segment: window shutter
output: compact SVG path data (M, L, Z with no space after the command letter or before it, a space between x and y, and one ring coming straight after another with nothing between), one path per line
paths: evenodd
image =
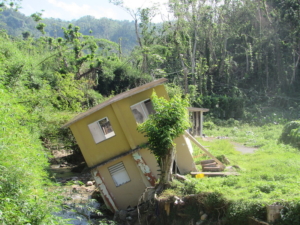
M117 187L130 181L130 179L126 170L124 166L123 162L120 162L108 168L109 171L113 179L115 184Z
M88 125L90 131L92 135L95 142L96 143L98 143L106 139L105 138L105 137L98 123L98 121L93 123L92 123Z

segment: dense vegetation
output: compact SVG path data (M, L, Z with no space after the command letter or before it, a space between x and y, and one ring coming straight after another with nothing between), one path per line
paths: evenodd
M60 142L73 149L76 145L68 132L58 128L74 115L102 101L107 97L161 77L167 77L170 83L168 89L170 94L189 93L192 106L209 107L208 121L205 127L214 129L213 134L233 136L245 133L238 141L261 147L255 154L240 157L226 141L218 143L218 149L212 145L211 149L214 154L224 154L245 169L240 177L209 180L194 180L184 186L174 185L183 193L195 193L201 191L218 193L214 199L234 202L229 206L238 214L226 214L227 220L243 219L251 213L259 218L263 210L261 206L277 200L291 209L284 212L286 220L283 224L291 224L299 219L296 212L300 208L297 201L299 169L296 161L299 157L298 151L277 141L282 124L288 120L298 118L299 105L300 17L300 3L295 0L241 0L237 1L169 0L169 10L175 19L157 24L150 22L156 12L155 8L139 9L135 11L129 11L133 16L133 21L115 21L103 18L99 19L87 16L75 21L68 22L57 19L42 19L40 14L27 17L0 4L4 10L0 15L0 57L0 100L1 104L0 117L1 124L0 137L0 221L4 224L63 224L50 214L56 209L57 198L46 190L50 181L45 170L49 153L45 147ZM281 140L291 139L295 146L299 148L298 121L286 125ZM240 125L245 122L263 127L256 136L256 129L248 125ZM239 195L230 195L234 187ZM218 126L231 126L223 129ZM239 196L246 196L242 201Z
M151 22L153 16L159 12L155 7L151 8L141 9L134 11L127 9L133 18L133 22L125 21L114 21L106 18L98 19L88 16L75 21L71 21L74 26L79 26L81 34L97 38L107 39L114 43L114 49L117 56L126 58L125 52L131 56L127 60L137 71L134 76L139 77L141 73L150 75L154 78L167 77L170 82L180 86L186 93L190 93L193 105L208 108L213 112L215 117L228 119L233 117L252 119L252 113L269 112L279 107L296 116L299 103L299 48L299 4L296 0L283 1L279 0L261 1L246 0L221 2L196 0L189 1L173 0L169 2L169 10L174 19L157 24ZM0 19L2 26L12 35L25 38L32 37L38 37L42 35L34 28L38 25L32 19L10 9L3 12ZM68 27L69 22L51 18L46 18L39 23L46 35L55 39L66 36L61 27ZM110 84L109 78L102 78L98 81L106 88L98 88L101 94L109 95L113 89L123 85L122 90L136 85L135 79L126 79L126 85L122 82ZM118 75L122 81L123 75L121 71ZM135 44L134 51L129 52ZM121 1L111 1L120 3Z
M50 149L57 144L57 147L64 146L65 151L69 148L76 151L76 145L68 130L60 130L60 126L77 113L102 101L106 98L94 90L99 88L108 95L124 91L149 80L147 76L136 76L137 70L117 56L116 44L110 41L82 35L79 31L79 27L69 26L64 30L64 38L53 38L43 36L37 39L29 37L24 40L16 37L11 37L4 31L0 31L0 100L1 104L0 117L1 124L0 137L0 221L4 224L64 224L59 219L54 217L52 213L59 208L60 201L56 193L52 193L54 189L48 189L55 184L50 182L48 173L46 171L51 154ZM98 86L105 80L106 86Z

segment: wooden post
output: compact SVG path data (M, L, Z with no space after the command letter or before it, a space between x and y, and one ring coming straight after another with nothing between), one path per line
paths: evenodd
M195 117L195 112L192 112L192 135L195 136L196 135L196 131L195 128L196 130Z
M195 131L195 136L199 136L199 119L198 112L195 112L196 121L195 122L195 130L196 132Z
M201 112L203 111L199 112L200 116L200 130L199 134L202 138L203 132L203 112Z
M209 156L213 159L214 159L217 164L222 168L224 169L225 167L223 163L221 162L215 157L203 146L192 136L187 132L185 130L185 134L184 135L186 136L199 147Z

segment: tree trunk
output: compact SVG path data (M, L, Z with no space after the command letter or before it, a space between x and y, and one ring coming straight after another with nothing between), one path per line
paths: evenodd
M165 185L169 183L172 179L172 174L173 164L175 157L175 146L171 147L173 148L168 149L168 153L163 157L161 159L161 172L160 181L157 189L158 191L156 192L158 192L164 189Z

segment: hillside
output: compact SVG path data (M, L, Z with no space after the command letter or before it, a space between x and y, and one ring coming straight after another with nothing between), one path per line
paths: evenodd
M123 47L123 51L128 54L137 44L136 39L133 21L119 21L106 18L97 19L91 16L86 16L77 20L65 21L60 19L50 18L44 18L42 22L46 24L45 31L45 35L55 38L64 36L63 32L62 27L67 27L71 23L76 26L80 26L82 34L87 35L91 35L96 38L102 38L107 39L114 42L119 43L120 39ZM0 13L0 29L6 30L9 35L16 37L22 37L22 33L29 32L31 36L37 38L43 36L36 28L36 24L32 18L12 9L6 9L4 12Z

